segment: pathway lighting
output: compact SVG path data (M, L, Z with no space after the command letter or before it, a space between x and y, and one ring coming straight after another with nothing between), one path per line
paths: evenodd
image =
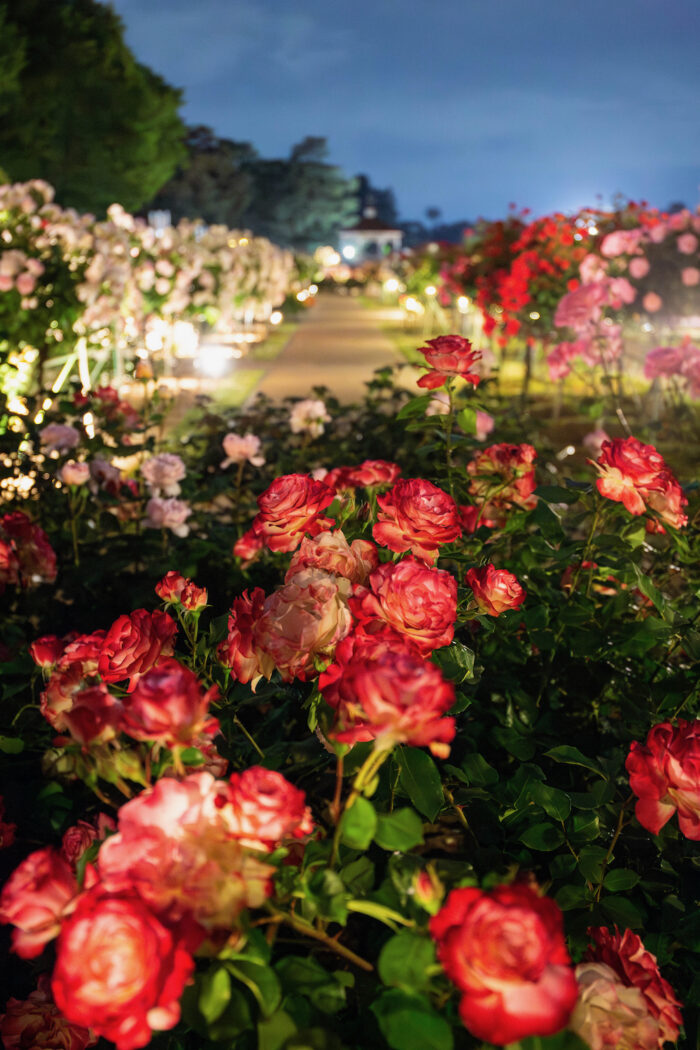
M457 300L457 306L460 313L468 313L470 306L470 301L469 297L465 296L459 296Z
M276 310L271 313L269 320L270 324L274 326L280 325L284 319L281 311Z
M426 296L430 297L434 297L437 293L437 289L434 285L430 285L425 288L425 292Z
M350 245L346 245L342 250L342 254L346 260L352 260L356 254L356 250L354 246Z

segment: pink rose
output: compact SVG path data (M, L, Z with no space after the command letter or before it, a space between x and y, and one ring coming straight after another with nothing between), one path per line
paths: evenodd
M696 267L685 267L681 272L681 279L684 286L689 287L696 287L700 282L700 270Z
M75 447L80 443L80 434L73 426L66 424L53 423L47 425L39 431L41 442L48 452L56 451L63 453L70 450Z
M640 989L622 983L615 971L603 963L585 962L575 967L579 996L568 1026L593 1050L607 1050L614 1047L618 1050L656 1050L659 1046L659 1026L649 1011L648 1005Z
M251 433L241 436L234 433L229 433L224 438L222 444L226 457L221 464L222 469L233 463L240 464L247 461L254 466L262 466L265 462L265 458L260 453L261 439Z
M153 496L162 494L166 496L177 496L180 492L179 482L185 477L186 471L184 463L180 457L174 454L166 453L161 453L145 461L141 466L141 472Z
M692 233L685 233L678 237L677 242L677 247L679 252L689 255L695 253L698 247L699 242L697 237Z
M495 426L495 420L490 414L478 409L476 415L476 425L475 436L477 441L484 441L488 435L492 432Z
M638 257L631 260L629 266L630 276L636 280L641 280L649 273L650 265L647 259L643 257Z
M230 776L227 804L222 810L230 834L249 849L268 852L289 841L308 837L314 829L310 809L305 805L305 793L297 789L278 772L254 766L241 773L235 773Z
M90 477L90 466L86 463L69 460L62 466L57 475L60 480L65 484L78 486L86 483Z
M168 529L181 539L189 534L189 527L186 522L192 513L191 507L184 501L173 498L164 499L154 496L148 502L146 506L147 517L142 521L145 528Z
M20 295L27 296L31 295L36 286L36 278L27 272L17 275L15 282L16 287Z
M683 350L679 347L658 347L649 351L646 357L644 367L644 374L647 379L652 380L659 377L669 377L680 373L683 360Z

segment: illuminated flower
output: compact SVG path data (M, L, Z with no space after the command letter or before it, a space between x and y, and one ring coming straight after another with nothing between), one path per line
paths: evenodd
M162 493L165 497L174 497L180 494L180 486L178 482L184 478L186 473L185 464L179 456L169 453L160 453L145 461L141 466L141 472L153 496L158 496Z
M482 378L472 369L481 357L481 351L474 348L469 340L459 335L446 335L427 340L427 346L418 349L424 354L426 365L431 369L418 380L418 386L431 390L444 385L449 378L458 377L476 387Z
M466 582L472 590L479 612L496 617L508 609L518 609L525 599L526 593L515 576L508 571L496 569L493 564L488 564L480 568L470 568L466 574Z
M266 460L260 453L261 439L251 433L241 436L234 433L229 433L224 438L222 443L226 458L221 463L221 468L227 468L231 463L240 464L247 461L254 466L262 466Z
M377 549L370 541L358 539L349 544L342 531L332 530L320 534L314 538L304 537L298 550L293 554L285 578L286 583L304 568L316 568L345 578L354 583L366 583L368 576L379 564Z
M396 552L411 551L417 558L430 563L436 561L440 546L453 542L461 536L461 526L457 507L453 499L441 489L426 479L399 480L385 495L377 497L378 508L377 521L373 528L374 540Z
M73 460L69 460L59 470L57 476L61 482L67 485L73 485L78 486L86 483L90 477L90 468L88 464L83 462L77 462Z
M30 854L15 870L4 886L0 898L0 922L11 924L15 927L12 933L12 949L23 958L33 958L39 955L46 944L57 936L63 919L74 907L79 888L71 865L59 852L51 848L44 848Z
M297 548L305 534L314 536L334 525L333 520L322 516L322 512L333 502L334 491L323 483L301 474L279 476L258 499L259 512L253 523L253 531L271 551L291 552Z
M158 610L151 612L144 609L137 609L133 613L120 616L109 629L102 644L98 666L100 675L107 682L120 682L129 679L129 692L134 688L139 676L152 668L160 658L172 654L174 637L177 632L177 625L167 613Z
M305 433L312 437L319 437L325 430L324 424L331 420L324 402L318 399L305 399L295 403L290 413L289 422L290 428L293 433Z

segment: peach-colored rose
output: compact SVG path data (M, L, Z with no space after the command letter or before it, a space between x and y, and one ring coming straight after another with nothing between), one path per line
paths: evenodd
M689 287L696 287L700 282L700 270L696 267L684 267L681 272L681 279L684 286Z
M318 399L304 399L294 404L289 417L290 428L293 433L306 433L313 437L319 437L325 430L324 424L331 420L324 402Z
M477 410L476 415L476 423L475 436L477 441L484 441L487 436L494 430L495 422L493 416L481 410Z
M254 628L255 645L271 659L285 681L295 678L307 680L316 674L316 663L331 658L336 645L351 630L352 618L348 605L351 589L350 581L315 568L307 568L302 570L266 599L262 613Z
M371 542L358 539L349 544L341 530L332 530L320 534L314 538L304 537L300 547L292 557L285 578L286 583L304 568L316 568L345 578L353 583L366 583L368 576L379 564L377 549Z
M655 1050L659 1045L659 1026L648 1010L648 1006L640 989L622 984L614 970L602 963L586 962L577 966L575 971L578 984L579 996L568 1026L593 1050Z
M656 313L663 307L663 299L655 292L651 291L644 296L642 303L644 310L650 313Z
M75 905L75 901L79 888L70 864L56 849L44 848L30 854L16 869L4 886L0 898L0 922L12 924L15 928L12 933L12 949L23 958L33 958L39 955L47 943L58 935L62 921Z
M174 921L190 918L205 930L231 930L243 909L260 907L270 893L272 868L247 852L240 842L231 835L228 824L229 786L206 772L197 772L178 780L162 777L153 787L125 804L119 811L119 830L102 845L98 858L99 873L105 884L116 892L130 886L158 913Z

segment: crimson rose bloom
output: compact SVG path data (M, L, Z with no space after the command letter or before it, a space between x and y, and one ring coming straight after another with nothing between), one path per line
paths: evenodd
M0 538L9 541L17 561L22 585L28 587L41 582L53 583L57 574L56 555L44 531L30 520L24 512L16 511L4 515L0 520Z
M397 744L405 743L417 747L427 746L437 757L448 758L455 731L455 719L443 717L455 701L454 686L445 680L437 667L417 654L408 643L402 643L393 632L385 631L375 635L354 634L338 644L334 661L319 678L319 687L326 701L337 712L331 738L351 745L358 742L376 740L375 747L388 750Z
M479 610L482 613L496 617L506 610L519 608L525 600L526 593L514 575L506 570L497 570L494 565L489 563L481 568L470 568L466 574L466 582L472 590Z
M238 539L233 548L233 552L234 556L239 557L243 560L244 566L255 560L264 546L263 539L255 533L254 528L251 528Z
M650 731L645 746L633 740L625 766L630 776L630 786L638 799L635 809L636 816L642 826L657 835L677 810L679 827L683 835L694 841L700 841L700 719L693 722L680 720L675 728L668 722L655 725Z
M29 653L35 664L42 669L52 668L58 662L64 651L65 645L63 640L54 635L47 635L37 639L29 645Z
M48 977L42 975L39 979L37 988L23 1002L12 997L8 1000L5 1013L0 1020L0 1035L5 1050L82 1050L97 1044L97 1037L87 1028L72 1024L60 1014L51 997Z
M243 845L251 849L270 852L287 840L304 838L311 834L313 827L310 810L305 804L305 793L297 789L278 772L254 766L241 773L231 774L227 799L228 805L222 808L222 815L231 834Z
M173 650L173 640L177 630L176 622L166 613L159 610L152 612L138 608L133 613L120 616L109 629L102 645L98 665L99 673L106 682L120 682L128 678L128 691L133 691L139 676L152 668L162 656L171 655Z
M218 720L208 715L209 704L218 697L218 686L213 686L206 692L193 672L173 658L167 657L160 660L156 666L139 678L133 691L124 701L121 719L121 729L135 740L159 742L170 748L193 746L199 733L215 733L218 729Z
M229 616L227 638L218 646L217 655L222 664L229 669L238 681L245 684L252 682L254 687L263 675L269 677L272 672L272 660L266 660L254 641L254 627L262 614L266 597L265 593L259 586L250 593L244 591L242 595L233 599L232 606Z
M44 848L29 855L16 869L4 886L0 898L0 922L15 925L12 935L12 946L14 951L23 958L34 958L42 952L44 945L58 935L62 920L72 907L79 890L71 865L59 852L51 848Z
M335 497L333 490L323 483L303 474L291 474L277 477L267 490L258 497L259 512L253 523L253 531L270 550L288 552L295 550L299 545L303 536L307 533L314 536L334 525L333 519L322 517L323 510L328 507Z
M52 991L58 1008L70 1022L92 1029L96 1034L114 1042L118 1050L135 1050L150 1042L153 1030L169 1030L180 1018L179 999L195 966L188 951L135 894L112 896L99 886L81 897L73 914L63 926L57 945L57 960L52 979Z
M649 1012L659 1024L659 1048L666 1042L677 1042L682 1021L680 1006L671 986L660 974L656 958L652 953L646 950L640 938L628 928L622 936L616 926L613 934L607 927L589 928L588 933L594 943L585 955L586 959L607 964L618 976L624 985L638 988L642 993L648 1005Z
M380 565L369 577L368 588L356 587L349 606L365 633L374 633L385 623L404 636L424 655L429 655L434 649L451 644L454 634L454 625L457 614L457 584L451 573L424 565L416 559L409 557L399 562Z
M410 551L426 563L433 563L437 558L440 546L455 541L462 534L459 512L454 500L444 491L425 479L398 480L395 486L384 495L377 498L378 508L378 520L373 529L374 540L396 552Z
M165 576L155 587L156 594L167 604L179 604L187 611L198 611L206 606L208 597L206 588L197 587L190 579L184 577L178 572L171 570Z
M596 463L600 476L596 482L600 495L617 502L621 502L632 515L642 515L650 506L666 522L676 528L684 526L688 519L681 509L688 504L679 484L663 459L654 446L644 444L634 437L623 439L618 438L603 442L601 453Z
M455 889L451 892L444 907L430 921L430 932L437 945L437 956L446 973L463 994L458 1010L466 1028L479 1039L501 1046L527 1037L555 1034L566 1025L577 999L577 984L565 943L561 913L554 901L540 896L529 886L517 883L510 886L500 885L488 893L476 888Z
M426 362L430 370L418 380L418 387L434 389L443 385L450 377L459 377L476 387L480 381L480 376L470 370L482 356L480 350L474 348L469 340L459 335L446 335L427 340L427 346L419 349L424 354Z
M16 585L19 580L19 573L20 565L13 546L11 543L0 538L0 592L1 594L7 584Z

